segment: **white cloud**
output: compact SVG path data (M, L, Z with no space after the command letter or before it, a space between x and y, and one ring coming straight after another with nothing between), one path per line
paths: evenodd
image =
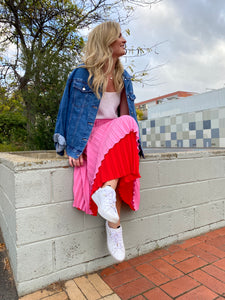
M178 0L164 0L158 4L153 6L151 10L145 8L139 7L135 12L134 20L130 23L131 35L128 39L128 45L144 46L149 47L161 42L165 41L154 50L149 57L139 58L135 59L137 69L142 68L149 62L152 68L165 63L163 67L154 69L150 74L150 78L157 79L156 81L152 81L153 87L146 85L142 87L135 85L135 90L137 97L137 101L141 101L179 90L199 92L204 92L209 88L213 89L223 87L225 82L225 41L224 37L225 17L225 8L223 0L188 0L184 1ZM158 86L154 86L157 82Z

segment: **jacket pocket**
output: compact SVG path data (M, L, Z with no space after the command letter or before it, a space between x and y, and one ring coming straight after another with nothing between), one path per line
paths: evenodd
M88 85L87 83L81 80L77 79L73 81L72 86L72 92L71 96L73 100L73 106L80 108L86 106L88 102L88 98L93 91L92 90Z

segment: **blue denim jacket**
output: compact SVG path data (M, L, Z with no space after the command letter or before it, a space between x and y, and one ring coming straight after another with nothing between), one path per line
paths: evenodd
M55 129L54 140L56 151L59 155L64 155L65 148L67 155L77 159L82 153L85 148L93 127L96 117L100 102L88 84L88 77L89 75L88 70L82 67L78 67L72 71L67 81L63 96L60 105ZM129 113L136 121L138 124L135 108L134 101L136 97L133 93L133 89L130 75L125 70L123 75L125 91L128 104ZM139 154L143 156L143 152L139 143L140 152Z

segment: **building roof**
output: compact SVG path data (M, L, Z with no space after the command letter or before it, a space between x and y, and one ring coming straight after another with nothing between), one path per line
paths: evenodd
M137 106L145 104L156 101L162 99L173 97L173 96L184 97L192 96L193 95L197 93L191 92L181 91L177 91L172 93L171 93L157 97L144 101L136 103L135 105Z

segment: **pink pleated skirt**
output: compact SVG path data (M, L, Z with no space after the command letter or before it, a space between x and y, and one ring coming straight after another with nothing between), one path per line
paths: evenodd
M115 119L100 119L95 121L91 134L84 152L86 159L82 167L74 168L74 181L73 188L74 198L73 207L83 211L88 214L97 215L97 207L91 198L91 195L106 182L113 179L119 178L119 182L117 187L117 191L122 201L128 204L132 210L138 210L140 201L140 181L138 148L139 130L136 122L132 117L125 115Z

